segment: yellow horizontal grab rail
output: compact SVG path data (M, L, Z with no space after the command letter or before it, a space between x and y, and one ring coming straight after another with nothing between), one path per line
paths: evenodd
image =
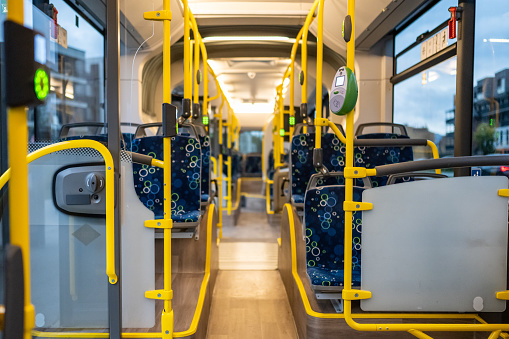
M283 210L287 212L290 231L291 270L292 275L296 284L304 306L305 310L308 315L316 318L329 319L345 319L345 315L340 313L321 313L313 310L301 279L298 273L297 262L296 243L295 224L292 206L290 204L286 203ZM362 319L472 319L484 324L487 324L478 314L439 314L429 313L425 314L411 313L394 314L388 313L354 313L356 314L351 314L353 318ZM408 332L412 331L414 329L409 329Z
M341 133L337 126L331 121L325 118L319 118L315 119L315 126L325 126L331 128L334 133L342 143L346 144L346 140L345 136ZM437 147L435 143L429 140L427 142L427 146L431 148L434 160L439 158L439 152ZM441 170L439 169L435 169L436 174L441 174Z
M152 159L151 162L151 166L152 166L160 168L164 168L164 161L156 159Z
M89 148L97 150L101 154L105 161L106 183L105 191L106 197L106 273L110 284L115 284L118 279L115 270L114 232L114 168L112 156L106 147L101 142L85 139L77 140L65 141L49 145L27 155L27 163L30 163L37 159L54 152L71 149L80 148ZM10 178L11 172L9 168L0 178L0 190Z

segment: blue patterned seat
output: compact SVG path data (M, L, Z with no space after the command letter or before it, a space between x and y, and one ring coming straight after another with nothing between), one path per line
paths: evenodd
M304 203L304 198L310 177L314 174L318 172L314 166L313 161L313 150L315 147L315 133L298 134L292 138L290 155L291 159L291 199L294 204L299 207ZM323 163L326 168L331 172L336 172L343 171L345 164L346 150L345 145L333 134L327 133L322 135ZM331 177L318 180L318 186L327 185L340 185L344 184L344 177Z
M306 243L306 251L307 273L314 289L319 290L341 289L344 283L344 218L343 203L345 199L345 187L339 185L317 187L306 191L304 209L305 213L304 220ZM353 214L354 220L352 238L352 285L356 287L360 286L362 216L362 212L358 211ZM364 188L354 187L353 201L361 201L361 196Z
M200 218L200 205L201 181L200 177L201 165L201 146L197 139L178 135L171 138L171 148L172 152L171 159L172 164L171 187L172 195L171 208L172 212L171 219L177 223L198 223ZM136 192L141 202L148 208L153 211L156 219L160 219L164 217L163 203L164 199L163 184L163 169L155 167L133 163L133 173ZM163 136L151 136L134 139L132 143L132 151L138 153L149 155L155 158L163 160Z
M374 168L376 166L398 163L402 162L413 161L413 152L412 147L356 147L354 152L355 158L355 166L370 168ZM405 135L389 133L372 133L368 134L357 135L357 139L409 139L409 137ZM387 175L382 177L372 177L372 181L373 187L385 186L389 177Z

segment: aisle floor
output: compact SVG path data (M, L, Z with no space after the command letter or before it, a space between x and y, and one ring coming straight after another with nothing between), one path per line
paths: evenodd
M241 214L235 226L233 216L228 217L225 212L223 222L223 237L219 246L219 271L213 295L208 328L208 339L294 339L298 338L294 320L281 277L277 267L278 244L277 239L280 235L280 221L279 216L266 218L264 201L259 199L247 199L246 206L241 209Z
M265 270L263 271L219 271L215 289L213 296L207 339L275 339L282 338L289 339L298 338L289 303L278 270Z

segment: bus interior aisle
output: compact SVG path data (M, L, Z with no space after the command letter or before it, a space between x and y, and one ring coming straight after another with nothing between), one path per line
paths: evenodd
M280 216L267 217L265 213L265 201L259 198L253 198L245 197L245 206L240 209L236 224L234 215L223 218L223 236L219 245L219 271L212 300L208 339L249 338L298 338L292 314L280 275L277 269L278 243L277 239L280 235Z
M344 339L509 339L509 13L509 0L0 0L0 339Z

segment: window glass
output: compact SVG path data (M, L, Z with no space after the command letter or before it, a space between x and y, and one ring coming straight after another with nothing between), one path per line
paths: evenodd
M415 42L420 35L430 32L450 18L450 14L447 9L453 6L457 6L457 0L442 0L400 32L395 37L395 55L397 55ZM442 49L455 42L457 39L448 39L447 27L443 36L439 35L438 37L432 36L418 45L407 51L396 59L396 73L399 73L416 64L427 57L421 55L421 48L425 43L429 43ZM436 53L430 45L428 49L432 49L428 53Z
M417 37L422 34L433 29L438 26L451 16L448 11L449 6L450 7L459 5L457 0L442 0L400 32L399 31L395 38L395 55L399 54L403 50L410 45L415 42Z
M104 36L93 27L81 16L62 0L53 0L52 3L58 12L58 30L55 26L47 6L33 6L32 20L33 28L41 33L46 37L48 61L47 65L50 69L50 91L45 104L29 110L29 141L57 141L60 137L59 133L64 124L80 122L105 122L104 103ZM105 132L99 129L82 128L78 130L70 130L69 134L87 135Z
M475 28L474 63L473 106L473 154L509 153L509 30L509 7L506 0L478 0L476 4L476 24Z
M456 56L441 63L394 86L394 122L406 125L410 138L424 138L432 141L437 145L441 157L453 155L454 146L454 98L456 90ZM414 159L432 158L429 148L414 148Z
M263 132L256 130L246 131L241 131L239 143L240 149L241 154L253 153L262 153L262 146Z

